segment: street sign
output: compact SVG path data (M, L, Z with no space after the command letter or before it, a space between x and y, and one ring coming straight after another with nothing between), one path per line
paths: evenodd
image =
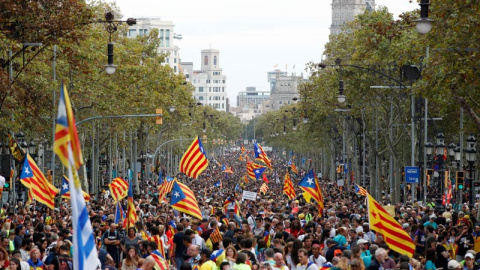
M405 167L405 175L406 183L419 183L420 177L420 171L418 167Z

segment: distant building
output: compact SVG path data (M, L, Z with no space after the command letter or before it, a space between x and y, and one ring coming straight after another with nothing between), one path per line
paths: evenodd
M367 10L375 10L375 0L332 0L332 23L330 29L331 30L330 35L336 35L342 32L341 28L344 23L354 20L355 16L363 13Z
M257 91L255 87L246 87L246 91L240 91L237 96L237 107L246 108L259 109L263 106L264 102L268 100L270 97L270 91Z
M228 104L226 84L226 76L222 74L222 70L220 64L220 54L219 50L211 49L201 50L201 70L193 70L193 62L182 62L181 65L182 71L185 75L187 81L191 82L195 88L194 95L195 99L205 105L209 105L220 111L229 111Z
M126 37L133 38L137 36L142 36L147 34L153 29L158 29L159 34L160 44L159 51L167 55L165 60L165 64L169 65L174 69L175 73L179 73L179 64L180 60L179 51L179 47L174 44L174 39L181 39L181 36L174 33L174 29L175 25L170 21L165 21L158 18L137 18L137 24L130 26Z
M274 72L276 73L269 72L268 74L269 78L268 79L272 88L270 95L269 110L277 110L284 105L292 104L294 103L293 98L299 98L298 86L305 81L302 74L300 77L293 74L290 76L283 72ZM273 76L275 73L275 79Z

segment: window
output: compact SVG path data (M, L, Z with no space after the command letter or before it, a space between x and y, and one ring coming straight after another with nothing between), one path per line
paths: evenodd
M213 65L217 65L217 56L214 56L214 60L212 61L214 61Z
M209 92L213 91L212 90L211 86L210 88L209 86Z
M165 47L164 40L164 30L162 29L160 29L159 37L160 39L160 45L161 47Z
M203 100L203 96L199 96L198 98L199 100Z
M222 100L225 100L225 98L226 97L222 96Z
M210 83L212 81L209 79L205 81L207 82L205 83Z
M147 35L148 31L148 29L144 29L144 35Z
M170 47L170 30L168 29L166 30L165 31L165 45L166 47Z
M208 56L204 56L204 65L208 65Z
M224 109L224 103L222 103L222 109Z
M187 74L185 75L188 80L190 77L190 76L191 75Z
M225 84L225 80L223 80L223 84Z
M203 92L204 90L204 88L202 87L198 87L198 92Z
M222 92L224 92L224 87L222 87Z
M174 66L174 72L177 72L177 66Z
M129 29L129 36L131 37L135 37L136 35L136 29Z
M209 100L212 100L212 97L210 95Z
M177 63L177 58L174 58L174 63Z
M143 36L144 30L143 29L139 29L139 35L142 36Z

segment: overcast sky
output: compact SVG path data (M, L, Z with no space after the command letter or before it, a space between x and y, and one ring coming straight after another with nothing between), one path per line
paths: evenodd
M329 35L329 29L331 22L331 0L245 0L241 1L209 0L200 1L188 0L162 1L154 0L115 0L125 17L159 17L164 20L174 21L175 27L175 32L183 35L183 40L174 40L180 49L181 62L194 62L194 69L200 69L200 50L211 48L220 50L220 64L227 79L227 89L231 107L236 105L236 96L239 91L245 91L246 86L253 86L262 91L268 91L267 72L274 70L276 64L280 69L299 74L303 72L306 78L305 64L311 61L319 62ZM397 18L400 13L418 8L417 1L403 0L376 0L377 6L386 6Z

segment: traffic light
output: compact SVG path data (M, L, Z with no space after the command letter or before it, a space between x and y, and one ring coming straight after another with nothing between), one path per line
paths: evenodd
M47 170L47 179L52 185L53 183L53 179L52 170Z
M163 114L163 109L159 108L156 109L156 113L157 115L159 114L160 116L156 116L156 125L162 125L163 123L163 119L162 112Z
M462 171L457 171L456 174L456 183L459 190L463 190L464 188L464 172Z
M426 172L427 185L430 186L430 183L431 177L433 174L433 170L431 169L427 169Z

